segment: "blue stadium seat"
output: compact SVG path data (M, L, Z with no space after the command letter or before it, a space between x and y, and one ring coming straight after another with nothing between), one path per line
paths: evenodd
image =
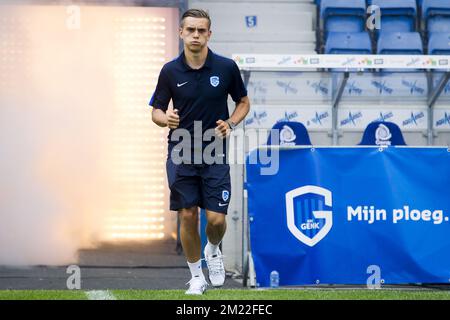
M332 32L359 32L364 30L365 24L366 11L365 0L321 0L320 11L320 16L322 20L325 33Z
M306 128L303 124L299 122L282 121L275 124L272 128L272 130L280 130L278 139L275 141L271 141L272 137L271 132L268 137L267 145L312 145L310 139L308 132Z
M450 32L448 33L432 33L430 36L428 46L428 54L433 55L450 55Z
M427 23L427 30L429 33L442 32L446 33L450 33L450 16L433 16L428 18Z
M365 130L361 141L358 145L382 145L386 146L393 145L406 145L401 130L396 123L381 121L376 121L371 123L367 126Z
M380 32L412 32L416 31L417 8L417 4L415 0L373 0L369 1L369 5L373 4L379 6L381 10L381 29L376 31L377 40L378 39Z
M381 19L381 27L380 32L414 32L415 30L415 21L413 17L403 16L382 16Z
M327 17L332 16L338 15L343 16L356 16L365 17L366 13L366 5L365 0L321 0L320 15L322 19L326 20Z
M423 54L423 47L422 40L419 33L415 32L401 33L386 33L382 32L378 40L377 51L378 54L408 54L412 55L416 54Z
M378 6L381 10L381 15L384 16L390 15L391 16L404 16L417 17L417 5L416 0L369 0L369 5L373 4Z
M446 0L423 0L422 3L422 18L426 20L430 17L439 15L442 16L450 16L450 1Z
M327 39L325 47L325 54L371 54L372 52L371 42L369 34L365 32L355 33L338 33L330 32Z
M328 32L363 32L365 27L364 26L364 21L365 21L362 17L352 16L329 16L324 23L324 28L328 34Z

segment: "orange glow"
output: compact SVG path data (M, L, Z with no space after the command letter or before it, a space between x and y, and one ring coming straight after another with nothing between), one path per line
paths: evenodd
M152 123L148 102L153 92L161 66L176 56L178 49L178 10L165 8L80 6L80 21L74 21L73 13L64 6L0 6L0 146L2 150L0 213L0 264L16 263L55 264L65 263L72 260L78 248L105 241L165 239L172 236L175 222L173 216L168 214L168 193L165 173L166 139L167 132ZM17 243L17 247L10 249L11 243Z

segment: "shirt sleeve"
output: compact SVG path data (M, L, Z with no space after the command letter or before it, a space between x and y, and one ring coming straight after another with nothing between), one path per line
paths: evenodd
M169 81L164 69L162 69L159 76L157 85L149 104L152 107L166 111L172 96L170 89Z
M228 91L231 96L233 100L233 101L238 102L240 101L242 97L246 97L247 95L247 91L243 82L240 71L236 63L233 60L231 79Z

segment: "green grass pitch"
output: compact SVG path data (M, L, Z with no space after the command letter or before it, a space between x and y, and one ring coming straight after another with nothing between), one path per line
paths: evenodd
M383 289L376 290L362 289L312 289L287 289L265 290L252 289L248 290L238 289L213 289L208 291L202 296L188 296L184 294L184 290L119 290L97 291L67 290L4 290L0 291L0 300L84 300L89 299L106 300L110 299L121 300L450 300L450 291L434 290L397 290L391 289L387 290Z

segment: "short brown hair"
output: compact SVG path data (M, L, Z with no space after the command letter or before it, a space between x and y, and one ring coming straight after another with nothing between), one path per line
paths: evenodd
M185 26L184 25L184 19L188 17L199 18L204 18L208 20L208 27L210 30L211 24L211 19L209 15L205 10L199 9L188 9L182 16L181 23L181 27Z

